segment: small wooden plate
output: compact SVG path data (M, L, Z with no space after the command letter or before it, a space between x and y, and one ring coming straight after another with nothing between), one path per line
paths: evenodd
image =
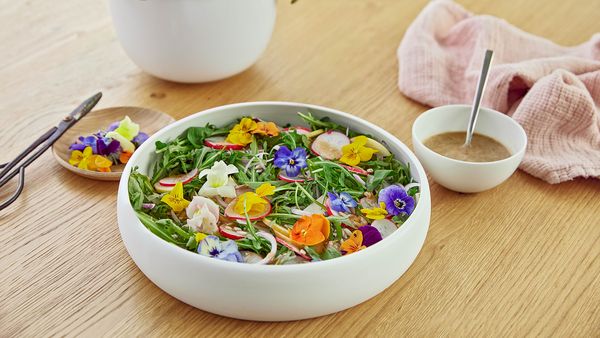
M59 164L74 173L91 179L107 181L118 181L125 165L113 165L110 172L99 172L80 169L68 163L71 153L69 149L70 145L76 141L79 136L87 136L97 132L108 128L111 123L122 120L125 116L129 116L131 120L140 125L140 131L144 132L151 135L171 123L175 121L172 117L164 113L146 108L138 107L114 107L92 111L74 125L61 136L53 145L52 150L55 158Z

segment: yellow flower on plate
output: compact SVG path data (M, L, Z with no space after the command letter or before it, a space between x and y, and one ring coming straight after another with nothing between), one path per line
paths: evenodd
M245 146L251 143L253 138L252 133L257 127L257 123L253 120L249 118L243 118L239 123L232 128L226 139L227 142L234 144Z
M88 170L88 166L90 161L90 158L93 154L92 148L89 146L84 148L83 152L78 150L73 150L71 153L71 157L68 162L72 165L84 170Z
M202 241L202 240L208 236L207 234L201 233L200 232L195 234L195 238L198 243Z
M177 182L173 189L162 197L161 201L167 204L174 212L179 212L183 210L189 205L190 201L186 200L183 195L183 185L181 182Z
M234 206L234 210L237 214L241 215L245 215L246 213L250 216L254 216L262 214L266 211L270 204L266 199L260 196L254 192L246 192L239 196Z
M261 197L269 196L274 194L276 188L272 185L269 183L262 183L256 190L256 194L260 196Z
M109 172L111 171L112 161L105 157L100 155L91 155L90 158L88 166L89 171L90 170L96 170L100 172Z
M368 140L366 136L359 136L355 137L353 142L349 144L342 147L342 156L340 159L341 162L352 166L356 166L361 162L368 161L372 158L373 154L378 152L378 150L366 147L367 140Z
M384 219L385 217L388 213L386 209L386 206L384 202L380 202L380 207L375 207L368 209L361 209L361 211L367 218L375 220Z

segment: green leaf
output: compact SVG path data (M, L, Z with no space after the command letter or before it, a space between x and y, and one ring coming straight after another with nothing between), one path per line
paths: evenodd
M303 248L307 253L313 260L314 261L320 261L322 260L320 256L312 247L308 246L307 246Z

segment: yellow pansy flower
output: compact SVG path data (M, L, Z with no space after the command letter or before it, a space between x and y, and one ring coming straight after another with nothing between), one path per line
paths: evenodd
M253 120L249 118L243 118L239 123L232 128L226 139L227 142L231 143L245 146L251 143L253 138L252 133L257 127L257 123Z
M269 196L274 194L276 188L272 185L269 183L263 183L263 184L259 186L256 190L256 194L260 196L261 197Z
M238 197L234 207L235 212L241 215L247 214L250 216L260 215L266 211L269 205L269 201L268 201L254 192L246 192Z
M198 243L202 241L202 240L208 236L207 234L201 233L200 232L195 234L195 238Z
M112 161L105 157L100 155L91 155L88 164L88 170L96 170L100 172L109 172L111 171Z
M190 201L186 200L183 195L183 185L181 182L177 182L173 189L162 197L161 201L167 204L174 212L179 212L183 210L189 205Z
M92 147L88 146L84 148L83 152L78 150L73 150L71 153L71 157L68 162L72 165L84 170L88 170L88 166L90 161L90 158L93 154Z
M367 218L375 220L383 219L388 213L386 209L386 206L384 202L380 202L380 207L375 207L368 209L361 209L361 211Z
M257 134L265 136L270 136L274 137L279 135L279 130L277 126L274 122L264 122L262 121L257 123L257 128L251 133L256 134Z
M356 166L361 162L368 161L372 158L373 154L379 151L365 146L367 142L367 136L359 136L355 137L353 142L349 144L342 147L342 156L340 159L341 162L352 166Z

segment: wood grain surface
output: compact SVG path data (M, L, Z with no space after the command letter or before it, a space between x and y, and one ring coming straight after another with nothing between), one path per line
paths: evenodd
M432 220L425 246L410 269L391 288L353 309L311 320L281 323L261 323L234 320L206 313L180 302L160 290L138 270L124 248L116 226L116 183L94 181L74 175L57 164L49 151L27 169L25 191L15 204L0 213L0 336L290 336L600 336L600 180L580 179L553 187L520 171L496 189L475 195L460 195L432 183ZM427 1L423 0L302 0L291 6L287 0L278 2L278 21L271 44L257 64L240 75L215 83L186 85L162 81L143 73L128 59L115 38L104 0L24 1L0 0L0 146L0 162L8 161L84 99L101 89L105 94L98 108L127 105L143 106L165 112L178 119L204 109L228 103L263 100L298 101L328 106L360 116L381 126L409 145L412 121L427 108L403 97L396 88L397 66L395 52L405 30ZM600 30L600 1L524 0L503 1L459 0L470 11L500 16L520 28L565 45L579 44ZM0 192L0 198L8 196L15 183Z

